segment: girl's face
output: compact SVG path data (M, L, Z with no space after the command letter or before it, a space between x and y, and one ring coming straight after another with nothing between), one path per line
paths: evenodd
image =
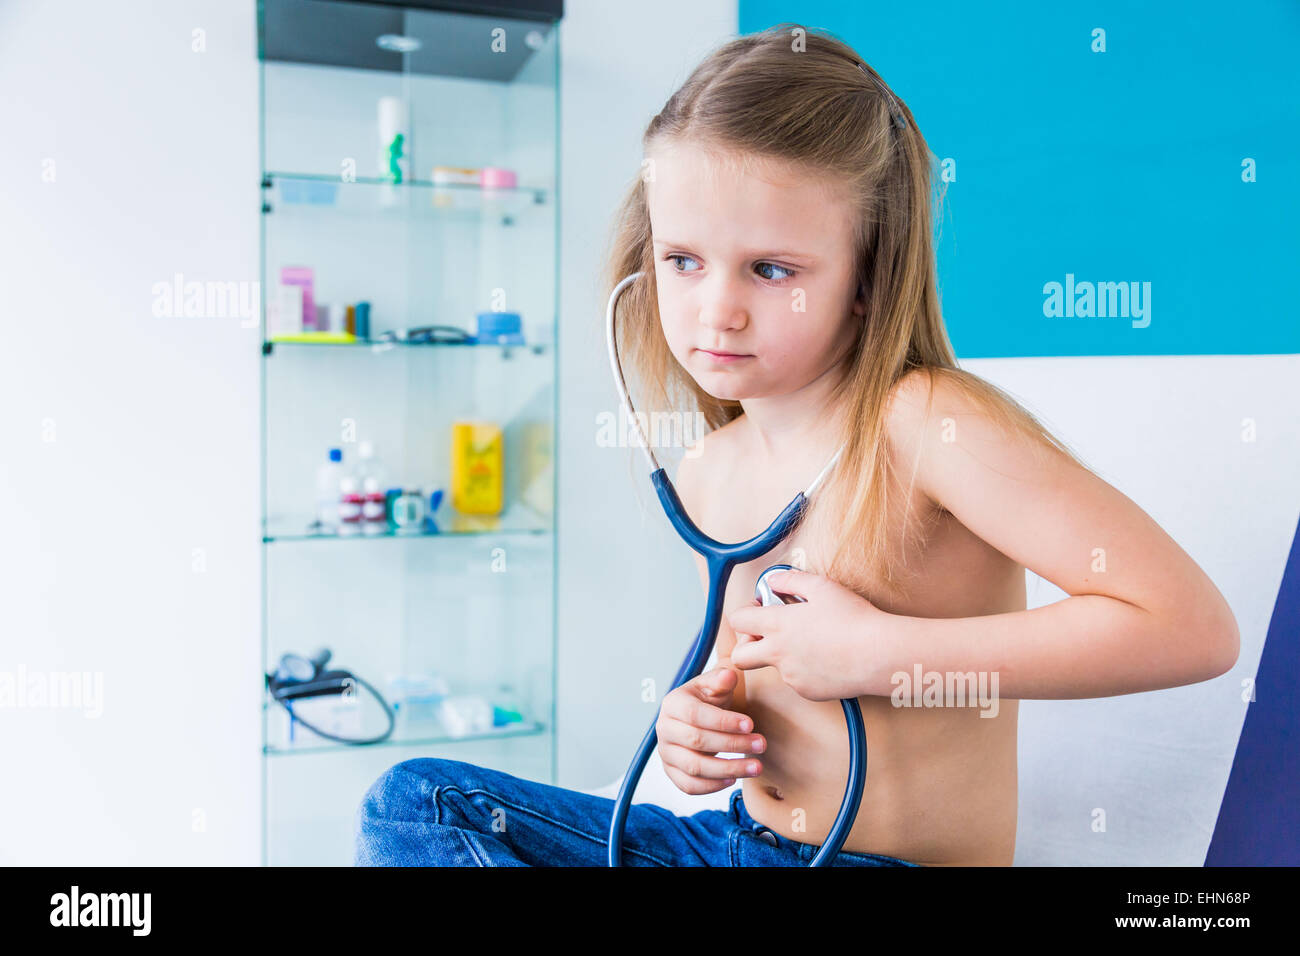
M652 150L647 178L647 201L651 222L658 303L664 336L674 356L706 392L718 398L736 400L784 395L802 388L841 363L854 338L854 326L862 321L853 251L851 204L823 181L812 180L776 160L753 158L745 171L694 144L679 142Z

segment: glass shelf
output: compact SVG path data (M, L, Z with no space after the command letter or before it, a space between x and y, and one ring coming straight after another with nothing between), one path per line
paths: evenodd
M492 198L515 196L541 205L546 202L546 190L540 188L521 186L510 187L500 186L485 187L475 183L438 183L433 181L413 179L398 183L375 177L357 177L350 179L324 174L268 171L263 174L262 186L266 189L272 188L276 181L303 183L303 197L292 204L325 204L311 201L330 194L323 190L318 192L312 189L311 184L326 184L343 187L385 186L403 189L446 191L450 193L476 194Z
M382 742L360 745L339 743L317 737L309 731L303 730L305 742L285 746L267 745L262 749L266 756L287 756L324 753L343 750L372 749L382 747L427 746L541 735L550 729L538 721L515 722L485 731L454 735L447 732L432 721L414 722L403 729L400 722L391 736ZM264 708L269 711L281 705L268 703Z
M395 348L410 349L447 348L467 350L488 351L492 354L497 354L503 359L511 359L516 352L524 354L545 355L551 346L543 343L437 342L367 339L347 342L325 341L279 340L272 338L263 342L266 355L282 348L313 350L345 349L350 350L368 350L375 353L385 352Z
M400 539L417 539L503 535L542 535L551 533L552 529L543 523L540 517L530 514L512 514L508 512L498 516L454 515L449 519L444 516L436 518L437 530L413 532L397 530L391 527L384 531L345 533L313 531L311 525L305 522L279 521L270 523L269 533L263 535L263 543L286 542L327 541L349 542Z
M325 175L265 172L263 176L263 212L299 216L397 216L404 220L412 218L445 218L449 215L471 214L476 217L485 213L500 214L509 218L546 204L546 190L526 187L485 187L475 184L447 183L413 180L397 183L382 179L361 177L349 181Z

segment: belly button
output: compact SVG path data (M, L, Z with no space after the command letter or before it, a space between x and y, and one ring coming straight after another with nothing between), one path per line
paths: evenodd
M782 800L784 799L780 790L774 786L768 785L764 787L768 795L777 800Z

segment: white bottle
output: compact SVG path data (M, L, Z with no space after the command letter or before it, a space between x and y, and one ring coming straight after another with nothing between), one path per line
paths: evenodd
M370 477L361 482L361 530L368 534L383 534L388 531L388 496L384 494L384 486L380 484L378 478Z
M340 449L334 448L329 450L329 459L318 468L316 483L316 523L322 533L337 533L339 525L340 482L345 473Z
M405 183L409 177L409 159L411 151L406 104L401 97L385 96L378 100L378 157L379 179L392 183ZM379 203L384 206L396 206L399 200L399 191L394 185L380 186Z
M401 97L385 96L378 100L378 154L379 178L395 183L403 183L408 179L410 150L406 104Z
M344 535L356 534L360 532L362 524L362 498L356 478L350 475L344 475L340 481L340 494L337 505L339 524L339 534Z
M385 471L382 464L375 454L373 443L363 440L358 446L358 462L356 474L362 496L362 523L364 532L372 534L385 532L387 528Z

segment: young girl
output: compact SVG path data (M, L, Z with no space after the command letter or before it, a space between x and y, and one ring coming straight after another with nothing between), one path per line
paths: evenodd
M657 725L660 757L668 777L684 792L701 795L733 786L730 809L679 817L650 803L631 806L622 853L625 865L805 865L829 832L845 789L848 746L839 698L859 697L869 745L869 765L860 811L835 865L1010 865L1016 838L1018 698L1092 698L1194 683L1222 674L1235 663L1239 641L1233 614L1204 572L1134 503L1099 478L1003 391L958 368L940 313L932 240L930 152L909 110L848 45L787 24L729 41L705 60L650 123L643 140L646 163L621 208L607 288L629 273L645 272L620 299L621 352L639 403L701 412L712 430L678 468L674 486L697 526L717 540L742 541L759 532L842 446L843 451L793 534L775 551L735 570L728 585L716 667L665 696ZM449 760L421 759L396 765L371 788L359 812L358 864L604 865L613 801ZM795 565L771 583L804 602L761 608L752 598L759 573L776 562ZM1065 601L1026 611L1026 567L1069 592Z

